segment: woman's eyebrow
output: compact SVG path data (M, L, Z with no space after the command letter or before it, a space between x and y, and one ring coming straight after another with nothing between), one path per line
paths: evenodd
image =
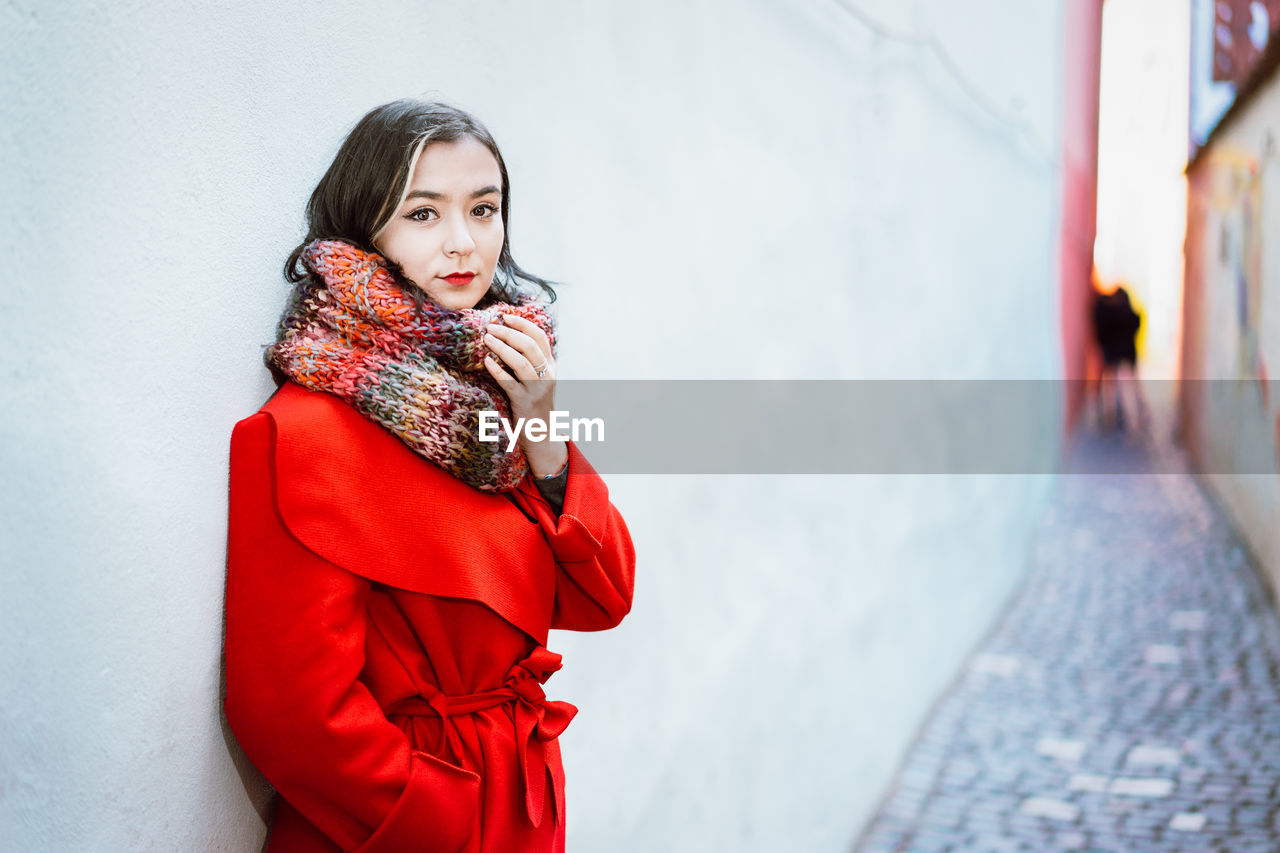
M417 198L427 198L435 200L449 200L448 194L425 190L416 190L411 192L406 196L406 200ZM475 198L492 193L500 193L499 187L490 185L473 192L470 197Z

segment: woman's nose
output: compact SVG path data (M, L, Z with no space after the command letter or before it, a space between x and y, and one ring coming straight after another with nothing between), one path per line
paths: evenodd
M463 218L452 218L447 230L444 249L447 254L467 254L475 248L475 242L470 232L470 224Z

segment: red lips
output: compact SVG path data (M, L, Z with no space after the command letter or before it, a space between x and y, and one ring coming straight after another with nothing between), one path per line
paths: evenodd
M447 275L442 278L453 286L464 286L470 283L475 277L476 273L459 273Z

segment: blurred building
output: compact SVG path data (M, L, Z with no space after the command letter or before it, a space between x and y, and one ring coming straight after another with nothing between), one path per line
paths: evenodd
M1189 182L1180 403L1181 426L1191 457L1231 514L1275 585L1280 583L1280 475L1276 452L1280 442L1280 401L1268 376L1280 368L1280 169L1277 165L1277 139L1280 131L1280 38L1276 37L1280 3L1221 2L1193 4Z

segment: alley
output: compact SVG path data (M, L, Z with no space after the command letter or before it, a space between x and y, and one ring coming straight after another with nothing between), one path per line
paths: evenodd
M859 848L864 853L946 851L1078 850L1085 851L1280 851L1280 638L1275 611L1236 535L1168 442L1089 430L1080 435L1069 454L1068 471L1125 470L1143 474L1076 474L1060 477L1049 509L1038 529L1025 585L928 720Z

